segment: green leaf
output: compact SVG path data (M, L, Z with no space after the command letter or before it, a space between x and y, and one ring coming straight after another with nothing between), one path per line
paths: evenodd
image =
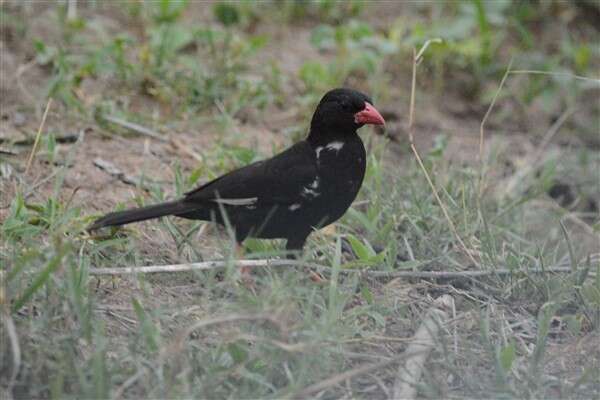
M134 298L132 298L132 304L137 317L140 321L141 329L147 345L149 350L152 352L156 352L159 347L157 339L157 333L158 333L156 328L139 302Z
M324 88L326 86L330 86L335 80L335 79L324 65L318 62L314 61L307 61L301 66L299 73L300 78L307 87L308 89L315 90Z
M405 270L413 270L426 264L429 261L419 260L411 260L407 261L403 261L396 264L395 267L396 269Z
M55 256L50 259L46 266L36 277L32 283L19 298L15 300L12 307L12 311L15 312L19 310L47 281L52 273L60 266L63 258L67 250L67 246L61 248Z
M516 353L515 344L512 342L500 350L499 359L502 367L505 372L509 372L516 357Z
M195 185L202 175L204 171L204 167L198 167L192 171L188 177L186 182L188 187Z
M236 343L231 343L227 345L227 350L234 362L234 363L239 364L245 362L248 358L248 353L244 347Z
M161 0L157 2L151 2L151 5L154 6L154 18L156 22L163 23L172 23L176 21L182 13L187 6L188 2L187 0Z
M352 235L348 235L347 238L354 252L359 260L364 261L368 260L372 257L376 255L371 247L364 244L358 239Z
M311 31L310 41L312 45L320 50L331 49L335 48L335 42L333 38L334 34L334 29L329 25L319 25Z
M363 285L361 288L361 294L363 298L368 304L372 304L373 302L373 295L367 285Z
M218 21L225 26L229 26L234 25L239 23L240 19L240 15L238 9L234 5L234 3L217 3L213 8L213 12Z

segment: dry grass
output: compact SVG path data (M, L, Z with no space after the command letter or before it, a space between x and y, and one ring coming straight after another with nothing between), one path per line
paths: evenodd
M582 133L595 123L591 99L597 99L597 82L574 72L566 94L551 83L556 75L523 74L530 69L518 56L501 81L508 59L493 60L500 74L476 78L480 66L468 71L490 92L488 98L468 98L461 69L444 55L444 44L431 44L418 68L413 46L394 19L405 11L415 21L429 21L410 6L366 6L357 20L343 7L327 11L314 5L254 8L236 3L240 19L232 28L219 25L214 9L191 2L180 16L175 2L166 10L130 2L123 9L77 2L75 19L57 5L2 3L2 146L15 154L0 155L2 320L0 383L6 398L69 397L94 398L276 398L313 396L321 398L391 398L399 364L435 298L449 294L455 301L438 333L415 393L422 398L477 397L591 398L598 395L600 274L598 230L599 187L594 184L600 159L592 137ZM386 137L363 134L370 153L366 181L357 203L333 229L312 234L304 260L293 265L276 259L282 246L276 241L246 242L255 281L253 289L242 286L229 234L209 224L171 219L136 224L104 237L90 238L83 230L94 216L112 209L168 199L225 171L279 151L302 135L312 107L324 88L341 83L362 88L375 96L378 108L393 109ZM354 34L316 45L315 17L326 24L333 21ZM181 26L195 33L195 39L170 54L155 41L171 33L187 40ZM538 104L537 85L569 100L551 113ZM319 268L329 278L323 286L313 285L301 268ZM39 31L46 32L45 50L35 50L31 44ZM392 54L381 50L391 36L401 42ZM363 43L352 38L365 33L362 21L376 28ZM252 48L263 33L270 38L264 48ZM374 71L357 55L373 54ZM325 68L306 66L305 61L318 59ZM108 161L112 168L97 168L95 159ZM55 101L42 112L48 93ZM100 53L104 64L91 65Z

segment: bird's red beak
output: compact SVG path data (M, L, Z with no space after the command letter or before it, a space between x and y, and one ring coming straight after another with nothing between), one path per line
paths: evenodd
M381 114L369 103L365 101L365 108L361 111L355 114L354 115L356 123L362 124L385 125L385 121Z

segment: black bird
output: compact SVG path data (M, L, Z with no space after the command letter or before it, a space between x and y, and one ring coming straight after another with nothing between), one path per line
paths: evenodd
M182 199L130 210L110 213L98 219L90 226L89 230L110 226L117 226L169 215L190 219L214 221L224 226L226 218L234 230L236 239L240 244L246 237L287 239L286 250L293 252L302 250L305 242L312 230L333 223L345 213L357 195L362 183L366 166L366 151L356 130L366 124L383 125L385 121L368 96L355 90L339 88L330 91L321 99L312 118L308 137L272 158L254 163L228 173L187 193Z

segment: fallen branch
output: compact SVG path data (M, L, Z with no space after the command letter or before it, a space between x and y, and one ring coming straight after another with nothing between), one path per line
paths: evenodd
M436 337L440 327L448 320L448 314L443 310L452 308L453 298L448 295L444 295L434 300L434 305L430 308L414 336L412 341L406 349L405 353L410 354L417 354L412 357L408 357L404 365L399 368L398 375L395 381L393 391L392 399L414 399L417 393L416 386L420 381L425 365L428 356L435 346L436 342Z
M138 186L146 190L150 189L145 185L142 182L139 178L132 176L126 174L122 171L114 164L106 160L100 158L96 158L93 162L94 165L108 174L118 179L125 184L134 186Z
M92 268L88 272L92 275L120 275L200 271L206 271L224 269L229 266L248 268L289 267L313 268L317 270L331 273L334 268L308 262L292 260L276 259L255 260L208 261L204 262L180 264L130 267ZM443 279L470 279L493 275L507 275L523 273L568 273L573 271L567 266L557 266L548 268L510 269L506 268L490 270L450 271L380 271L368 269L341 268L338 272L346 275L353 274L360 274L373 277L398 278Z

